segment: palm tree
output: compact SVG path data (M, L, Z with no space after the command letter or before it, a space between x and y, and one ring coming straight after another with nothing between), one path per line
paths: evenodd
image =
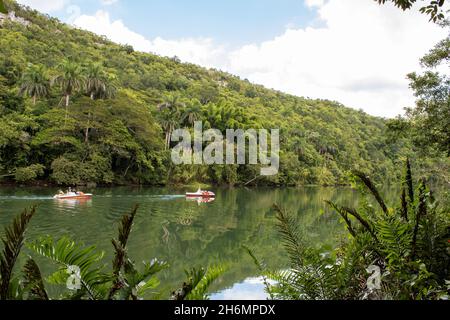
M175 95L167 95L162 103L158 105L159 110L161 113L161 126L165 132L165 136L166 150L170 147L171 136L173 131L174 131L176 126L181 122L182 115L181 114L181 109L185 108L185 104L179 100L179 96Z
M192 126L197 121L201 118L202 110L200 102L196 100L195 100L188 104L188 105L184 111L182 118L182 121L187 124Z
M117 90L114 77L107 75L100 64L90 64L86 69L86 77L85 81L86 93L90 96L91 100L100 99L106 99L113 98ZM89 110L87 125L85 131L85 143L89 142L89 134L91 113Z
M100 64L90 64L86 70L86 91L92 100L101 98L106 99L111 98L115 96L116 88L114 84L114 78L107 75Z
M49 81L46 75L45 69L41 66L29 65L27 71L23 74L21 83L20 92L21 95L27 95L33 99L33 105L36 105L36 100L39 98L43 98L48 96L49 92Z
M71 95L75 93L80 90L83 86L84 80L81 67L77 64L70 61L66 61L60 65L61 74L53 79L52 83L58 85L61 89L65 100L66 114L66 120Z

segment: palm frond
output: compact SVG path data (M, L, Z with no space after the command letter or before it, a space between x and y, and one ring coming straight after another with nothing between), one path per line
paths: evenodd
M24 286L30 291L29 299L36 300L49 300L47 292L46 292L40 269L36 263L32 258L29 258L25 265L23 270L24 276Z
M5 235L1 240L4 246L2 253L0 253L0 299L5 300L10 299L9 290L10 282L15 264L24 242L26 230L31 219L34 215L36 211L36 207L32 207L30 210L24 210L21 215L16 217L11 225L5 228Z
M126 247L128 240L133 224L134 219L137 213L139 207L137 204L130 213L123 216L119 227L118 234L118 239L111 240L115 250L115 256L113 262L113 273L114 281L109 293L109 299L112 299L117 291L124 287L124 281L120 277L120 271L124 266L126 262L127 256L126 251Z
M144 263L144 270L140 272L134 268L134 266L131 262L127 263L126 271L124 277L124 285L119 292L119 296L121 300L137 300L145 294L147 290L156 288L159 284L159 280L155 276L156 274L165 269L168 268L168 264L166 262L155 259L148 263Z
M42 238L32 243L28 244L29 248L38 254L49 259L60 266L62 268L67 269L74 266L80 268L80 279L82 287L80 290L85 291L89 298L93 300L100 299L104 293L102 291L102 285L108 281L108 277L102 272L102 267L97 266L98 262L103 258L103 252L98 253L95 246L84 247L77 244L68 238L64 237L56 242L54 242L52 238L48 237L46 238ZM70 276L67 272L66 279Z

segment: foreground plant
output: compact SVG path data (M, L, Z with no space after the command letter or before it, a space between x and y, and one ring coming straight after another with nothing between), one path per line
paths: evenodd
M4 247L2 252L0 254L0 300L6 300L15 299L21 297L22 291L18 279L14 277L13 271L18 257L23 246L25 237L25 233L31 219L34 215L36 211L36 207L33 207L29 210L24 210L21 215L15 218L11 226L5 228L5 236L1 238Z
M148 290L155 289L159 284L156 274L168 267L167 263L159 261L155 259L148 263L144 263L143 270L139 271L133 261L128 258L127 248L126 248L138 207L137 205L130 213L123 216L119 227L119 238L112 240L115 251L112 274L104 271L105 265L100 264L104 254L96 252L95 246L86 247L80 246L65 237L55 243L51 238L41 239L29 245L30 249L55 263L59 268L53 275L48 278L49 282L56 285L65 285L71 290L61 298L74 299L106 300L135 300L142 299L147 294Z
M183 283L181 288L172 293L172 300L178 300L176 301L187 300L208 300L209 296L207 293L209 288L226 270L225 266L218 265L216 266L212 266L206 269L202 268L197 269L195 268L189 271L186 271L187 281Z
M354 172L354 179L364 196L370 194L375 198L379 209L373 207L365 196L359 209L344 207L331 202L327 202L341 217L349 233L349 240L334 250L316 249L305 246L295 218L280 207L276 206L278 227L290 260L290 269L282 271L270 271L261 262L257 262L264 275L278 283L272 286L265 282L268 291L274 299L304 299L308 300L343 299L448 299L450 290L450 212L449 208L441 208L427 187L425 181L421 181L418 188L414 190L409 159L406 164L405 177L400 197L400 206L389 209L369 177L360 172Z
M55 285L64 290L56 299L65 300L140 300L159 293L153 291L159 286L160 282L156 276L160 272L168 267L168 263L154 259L149 262L144 262L142 267L138 268L128 255L127 246L137 212L138 205L132 211L122 217L118 230L118 238L112 240L115 254L112 264L112 271L106 271L106 265L102 263L104 253L97 251L95 246L86 246L78 244L66 236L56 241L49 236L43 237L33 242L27 243L27 247L34 253L51 261L58 269L48 277L44 278L38 265L30 256L22 269L22 277L13 275L13 271L18 257L25 242L25 233L28 225L37 208L26 210L19 216L15 218L11 226L5 228L5 236L1 239L5 248L0 254L0 300L51 300L46 288L46 284ZM188 280L174 295L175 300L203 300L208 299L207 291L212 283L225 272L225 267L218 266L205 269L201 268L187 272Z

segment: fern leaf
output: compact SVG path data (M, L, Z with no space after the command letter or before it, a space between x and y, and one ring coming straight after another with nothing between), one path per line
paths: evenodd
M26 263L23 270L24 276L24 284L26 288L30 291L30 298L34 300L49 300L48 295L46 291L40 270L38 266L34 260L30 258Z
M212 283L225 273L226 269L224 266L213 266L208 268L204 275L193 289L187 296L186 300L208 300L209 296L208 296L207 292Z
M388 210L386 205L379 192L375 186L367 175L359 171L354 170L356 171L353 171L353 174L360 179L367 188L372 194L386 215L388 214Z
M114 239L113 238L112 243L115 250L115 256L113 262L113 275L114 279L113 284L109 292L109 299L112 299L115 294L122 288L126 286L122 278L121 280L120 273L121 269L125 266L127 257L126 251L126 247L128 240L139 205L136 205L133 210L129 214L125 214L122 218L119 228L118 240Z
M278 221L277 227L282 238L285 248L289 255L292 267L302 266L303 260L304 247L301 240L300 232L298 226L298 221L293 216L288 214L285 210L281 209L279 206L275 205L274 208L277 213L276 217Z
M108 281L108 277L102 273L102 268L95 265L103 258L103 252L97 254L95 246L85 247L76 244L68 238L64 237L55 243L52 238L49 237L43 238L33 243L28 244L29 248L38 254L51 260L55 263L62 267L67 268L74 265L80 269L81 281L83 288L91 299L99 299L103 295L101 288L104 283Z
M6 300L12 297L9 293L10 282L12 277L13 269L24 242L25 234L26 230L31 219L34 215L36 211L36 207L33 207L29 210L24 210L21 215L16 217L11 225L5 228L5 236L0 240L3 242L4 248L0 256L0 299Z

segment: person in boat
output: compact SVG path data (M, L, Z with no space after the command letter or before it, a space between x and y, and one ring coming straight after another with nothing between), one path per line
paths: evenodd
M64 195L64 192L61 190L59 190L58 193L60 196Z

